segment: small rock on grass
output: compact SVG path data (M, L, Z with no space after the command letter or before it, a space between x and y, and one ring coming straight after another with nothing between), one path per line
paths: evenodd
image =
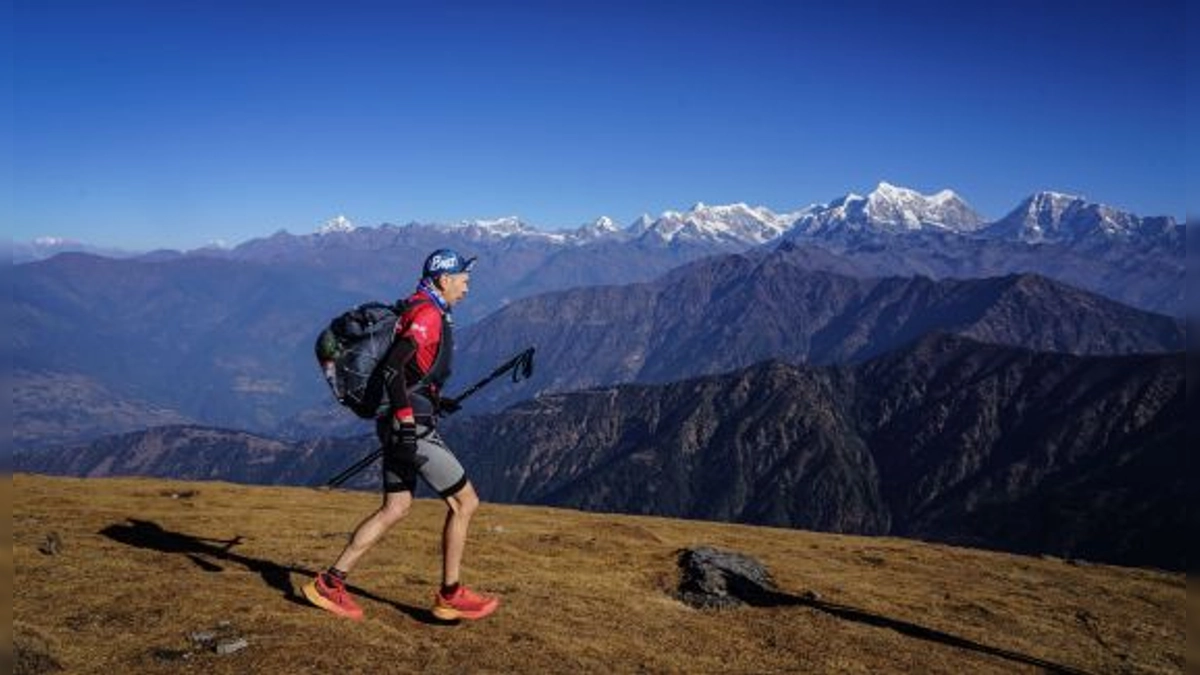
M50 532L45 538L38 548L39 552L45 555L57 555L61 552L62 546L61 536L56 532Z
M225 639L218 641L215 647L215 652L220 655L228 655L246 648L250 645L245 638L240 638Z

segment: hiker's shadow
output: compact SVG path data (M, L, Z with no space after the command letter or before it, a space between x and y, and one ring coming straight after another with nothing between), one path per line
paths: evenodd
M260 575L267 585L280 591L287 601L307 607L313 607L297 590L292 581L292 574L308 579L315 575L316 571L294 566L286 566L270 561L240 554L231 550L243 541L240 535L227 539L206 538L168 530L153 522L129 518L126 523L109 525L101 530L100 534L122 544L164 553L183 555L206 572L219 573L225 570L219 562L236 564ZM388 605L420 622L435 625L447 624L434 616L430 610L386 599L354 586L347 587L358 596Z
M1050 672L1071 675L1086 675L1085 671L1024 654L984 644L959 636L909 622L881 615L857 608L823 601L815 598L803 597L764 588L754 583L737 579L730 579L730 592L753 607L805 606L845 620L893 630L910 637L993 656L1017 663L1038 667Z

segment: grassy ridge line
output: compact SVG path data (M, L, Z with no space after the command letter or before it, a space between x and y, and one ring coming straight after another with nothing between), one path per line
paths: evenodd
M553 508L485 504L473 523L464 580L505 599L498 613L484 622L454 626L435 625L427 614L439 567L439 535L444 509L437 501L418 500L409 519L373 550L351 577L368 617L361 625L343 621L306 605L296 593L307 577L335 557L350 530L379 500L374 494L143 479L77 479L19 475L14 477L14 636L18 659L40 654L74 672L178 672L184 664L211 672L639 672L1039 672L1028 664L800 606L700 612L670 597L677 580L675 553L680 547L708 544L753 555L771 570L781 589L796 596L809 591L869 616L922 627L972 643L1089 672L1180 672L1183 667L1185 608L1184 576L1147 570L1092 566L906 541L659 518L592 514ZM225 622L248 640L250 647L227 657L192 649L187 635ZM62 550L49 556L37 549L51 531L58 534Z

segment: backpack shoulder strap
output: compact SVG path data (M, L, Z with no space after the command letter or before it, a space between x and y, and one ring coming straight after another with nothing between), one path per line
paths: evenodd
M433 363L428 371L421 376L418 382L408 388L413 391L418 390L428 385L432 380L445 366L449 353L447 341L452 339L451 330L446 312L430 299L426 298L414 298L410 296L396 301L396 311L399 316L396 331L397 336L407 331L407 323L411 322L411 316L417 308L423 305L429 305L438 311L442 327L441 336Z
M408 297L399 299L394 303L393 308L397 316L397 327L396 334L398 335L407 330L406 322L411 322L412 315L419 306L426 305L430 305L437 308L436 304L430 300L425 298L416 298Z

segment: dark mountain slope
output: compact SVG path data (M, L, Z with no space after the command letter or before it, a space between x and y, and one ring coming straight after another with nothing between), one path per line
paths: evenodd
M881 533L1131 562L1181 566L1186 496L1182 479L1184 382L1183 355L1083 357L984 345L955 336L931 336L908 348L852 368L812 369L771 362L734 373L659 386L631 386L547 396L453 428L451 436L479 469L486 496L493 499L844 531Z

